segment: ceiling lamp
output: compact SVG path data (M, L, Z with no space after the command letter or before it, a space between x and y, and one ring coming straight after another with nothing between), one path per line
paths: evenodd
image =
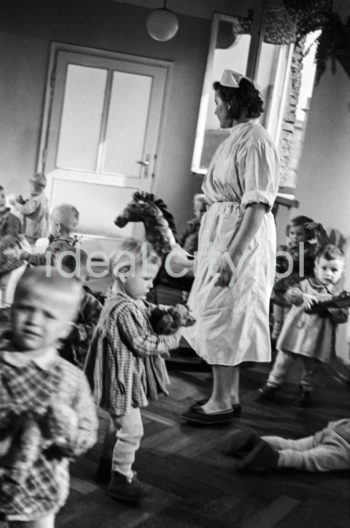
M178 19L176 15L173 11L166 8L166 0L165 0L163 8L155 9L148 15L146 23L148 33L155 40L164 42L169 40L173 38L176 34L178 30L179 26Z

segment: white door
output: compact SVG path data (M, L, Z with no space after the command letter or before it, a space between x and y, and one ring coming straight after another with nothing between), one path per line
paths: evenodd
M108 56L58 50L53 70L49 98L47 125L42 143L43 147L41 168L48 177L48 193L51 207L63 202L75 204L80 212L79 232L100 237L115 237L135 234L132 224L120 231L114 224L114 219L127 203L136 188L151 192L155 174L160 123L167 71L166 67L135 60L125 60Z

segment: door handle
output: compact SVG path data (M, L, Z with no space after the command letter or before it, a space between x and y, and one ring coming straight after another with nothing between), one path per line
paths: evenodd
M148 168L150 164L150 154L146 155L144 160L138 160L136 163L140 165L144 168L143 173L143 177L146 178L148 177Z

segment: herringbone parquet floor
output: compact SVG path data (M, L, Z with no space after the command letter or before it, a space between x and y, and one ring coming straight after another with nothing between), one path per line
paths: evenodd
M252 474L240 474L235 471L233 459L220 453L220 446L234 427L251 426L260 434L277 434L293 438L308 435L323 427L327 421L349 416L350 406L350 387L336 381L323 371L319 374L312 408L300 409L293 404L297 388L297 384L289 383L276 401L264 403L258 400L256 390L266 375L268 366L243 369L241 385L243 413L231 426L194 427L184 422L181 415L193 400L206 396L210 386L210 374L177 372L172 374L170 396L150 406L143 411L145 436L136 460L137 475L150 486L150 496L139 507L130 507L109 498L104 494L104 487L96 484L94 477L100 446L98 445L85 457L72 466L71 494L68 503L58 516L56 528L197 528L344 528L350 526L350 490L349 473L345 471L323 474L312 474L295 471ZM102 419L101 436L104 423Z

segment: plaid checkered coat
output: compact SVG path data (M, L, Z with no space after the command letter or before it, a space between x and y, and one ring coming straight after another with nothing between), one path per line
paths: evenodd
M97 426L96 412L87 381L83 373L77 368L58 356L47 368L43 369L35 362L29 361L19 366L6 359L6 355L0 350L0 419L4 419L7 412L14 412L19 415L29 413L37 417L39 423L44 423L46 414L51 405L61 404L75 414L75 429L65 431L64 435L67 439L67 446L70 458L82 454L96 442ZM38 451L37 457L26 475L22 475L21 483L8 480L9 470L0 462L0 513L9 519L24 520L34 520L48 513L57 511L65 502L69 489L68 457L54 458L49 460L44 453L44 438L42 449Z
M168 394L166 386L169 382L164 360L161 356L168 356L169 350L174 349L178 346L179 337L174 335L156 335L151 327L148 315L155 306L140 300L135 300L125 294L117 293L110 296L103 309L92 340L85 365L85 372L92 388L96 403L102 408L114 415L121 416L127 413L131 406L138 407L147 406L148 398L152 400L157 399L159 393Z

